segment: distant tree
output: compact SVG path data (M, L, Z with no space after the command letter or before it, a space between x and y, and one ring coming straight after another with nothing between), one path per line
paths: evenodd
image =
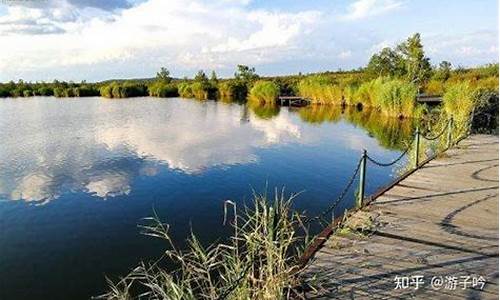
M402 43L397 47L397 51L401 53L405 62L406 76L409 81L415 83L419 87L430 78L432 70L429 58L425 56L425 54L419 33L417 33L407 39L407 41Z
M209 80L206 74L203 70L199 70L195 76L194 81L199 82L203 84L207 84Z
M424 50L421 41L420 34L416 33L405 41L401 43L394 49L387 47L372 56L366 68L366 74L372 77L385 76L404 78L408 81L414 83L420 88L430 77L432 73L432 70L429 58L425 56Z
M367 66L366 71L370 77L388 76L394 76L399 77L405 75L405 65L403 57L396 51L388 47L382 49L379 53L374 54L371 58Z
M437 69L435 71L433 77L433 79L442 81L446 81L451 75L452 64L450 62L446 61L442 61L439 65Z
M210 76L210 80L209 80L211 85L215 87L217 86L219 81L217 77L217 75L215 71L212 71Z
M237 65L237 70L234 75L236 80L241 82L249 86L260 77L256 74L254 66L251 68L245 65Z
M173 80L172 79L170 76L170 71L168 70L164 67L162 67L158 73L157 71L156 78L159 82L160 81L167 83L169 83Z

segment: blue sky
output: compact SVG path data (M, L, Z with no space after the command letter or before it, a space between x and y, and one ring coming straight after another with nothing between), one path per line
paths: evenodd
M317 1L279 0L133 0L48 0L14 1L0 1L0 81L17 80L82 80L95 81L113 78L152 77L161 66L167 67L175 77L192 76L199 69L214 70L223 77L232 75L237 64L254 65L260 75L271 75L357 68L365 65L373 53L387 46L393 46L415 32L421 33L426 52L434 64L446 59L456 66L474 66L498 61L498 3L493 0L460 1L394 0L321 0Z

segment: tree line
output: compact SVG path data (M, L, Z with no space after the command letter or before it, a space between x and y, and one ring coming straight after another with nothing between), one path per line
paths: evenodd
M498 93L498 63L475 68L466 69L459 66L454 68L450 62L444 61L435 66L431 65L430 60L425 54L420 34L416 33L394 47L387 47L372 55L366 67L356 70L269 77L260 77L252 66L238 65L233 77L229 79L220 79L213 70L209 76L202 70L198 71L192 79L174 79L166 68L160 68L155 78L142 80L122 80L93 83L83 82L79 83L55 81L51 83L38 82L34 83L20 81L0 84L0 97L18 97L41 96L70 97L100 96L108 98L120 98L149 96L156 97L180 97L201 99L216 99L242 101L250 101L256 103L274 104L278 95L293 95L305 97L317 104L335 104L359 106L370 106L380 110L387 115L412 116L421 112L421 108L416 103L415 98L422 93L433 95L443 95L454 86L466 84L465 91Z

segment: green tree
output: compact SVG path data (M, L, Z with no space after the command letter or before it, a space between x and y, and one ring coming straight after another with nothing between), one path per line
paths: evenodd
M446 81L451 75L451 71L452 65L450 62L446 61L442 61L439 65L439 66L435 71L434 76L433 74L433 79L442 81Z
M212 71L210 77L210 81L209 79L211 86L216 87L217 87L219 81L217 77L217 75L215 71Z
M209 81L207 76L205 72L203 70L199 70L195 76L194 80L195 82L199 82L203 84L203 85L207 85Z
M169 83L173 80L172 79L170 76L170 71L168 70L164 67L162 67L158 73L157 71L156 78L157 80L165 83Z
M381 49L381 51L375 54L371 57L366 69L367 74L371 77L388 76L394 76L399 77L405 75L405 63L402 56L396 51L388 47Z
M254 66L251 68L245 65L237 65L237 70L234 75L236 80L245 83L248 87L260 77L256 74Z
M401 43L396 50L401 54L403 58L405 63L406 75L407 80L415 84L420 87L429 79L432 71L430 62L428 57L426 57L424 51L423 46L421 42L420 34L417 33L412 36L408 38L406 42Z

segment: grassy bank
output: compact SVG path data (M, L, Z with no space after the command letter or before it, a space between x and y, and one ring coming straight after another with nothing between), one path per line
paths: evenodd
M154 78L135 80L120 80L92 83L55 82L49 83L39 82L31 83L23 81L0 83L0 97L19 97L42 96L71 97L100 96L108 98L121 98L142 96L195 98L201 100L212 99L235 100L241 102L247 100L268 105L274 101L279 95L300 96L310 99L313 105L342 105L374 108L386 116L403 118L412 117L420 118L427 111L415 101L420 93L449 97L461 97L467 101L472 101L470 97L463 97L457 90L457 85L466 84L470 90L479 90L498 94L498 64L489 64L484 66L466 69L461 67L453 68L450 62L442 61L438 66L432 66L429 59L426 55L418 32L392 48L387 47L372 55L367 66L356 70L314 73L305 75L300 73L295 75L262 77L257 74L254 68L239 64L232 78L218 79L214 71L208 77L202 69L191 78L172 78L168 69L161 68ZM442 106L448 111L450 100ZM465 105L478 105L477 101Z

